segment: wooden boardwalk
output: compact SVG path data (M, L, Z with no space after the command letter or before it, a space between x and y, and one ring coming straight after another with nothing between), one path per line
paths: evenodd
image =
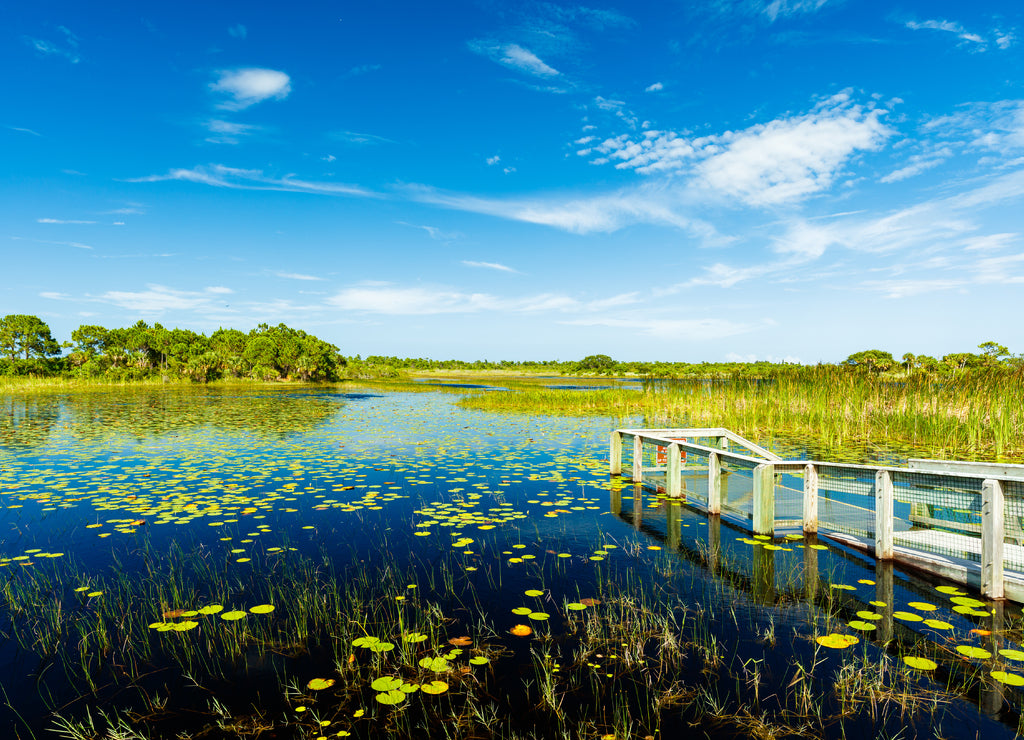
M806 533L818 532L875 555L879 560L895 560L965 583L975 584L986 597L1024 600L1024 466L911 459L908 467L859 465L809 460L786 460L724 428L675 428L671 429L621 429L611 432L609 460L611 473L622 475L624 440L631 440L631 480L712 514L723 516L759 534L774 535L778 530L799 529Z

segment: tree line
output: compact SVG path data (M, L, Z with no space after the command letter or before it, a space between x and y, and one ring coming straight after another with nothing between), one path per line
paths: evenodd
M99 378L120 381L173 376L203 383L227 377L266 380L334 381L347 377L396 377L413 372L436 371L497 371L588 376L629 376L655 378L765 378L800 372L805 366L791 363L753 362L670 362L618 361L605 354L590 355L580 360L488 361L438 360L377 355L344 357L336 346L283 323L273 327L263 323L248 332L220 328L209 336L186 329L168 329L157 323L151 326L142 320L130 327L109 329L98 325L82 325L71 333L71 342L56 342L48 325L35 315L11 315L0 318L0 376L23 375ZM898 360L889 352L873 349L856 352L837 364L852 371L878 375L915 374L944 375L966 371L1007 371L1024 373L1024 356L1011 354L1005 346L989 340L977 346L978 352L950 353L940 358L906 353Z
M98 325L83 325L71 332L71 342L57 343L47 324L37 317L28 315L8 315L0 319L0 376L23 375L99 378L121 381L161 377L185 378L197 382L207 382L222 378L247 378L259 380L298 380L310 382L338 380L343 375L345 360L336 346L303 331L280 324L273 326L261 324L247 333L236 329L218 329L209 336L186 329L167 328L158 323L151 326L142 320L130 327L109 329Z

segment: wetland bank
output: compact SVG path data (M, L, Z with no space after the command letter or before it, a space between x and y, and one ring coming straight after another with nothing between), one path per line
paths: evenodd
M1019 726L1023 659L1020 610L877 564L824 539L753 538L607 472L607 431L645 418L496 411L468 407L503 400L496 391L395 385L303 386L118 387L0 396L0 486L3 733L16 738L361 737L521 738L774 737L1015 737ZM896 618L891 633L872 628L887 608ZM807 443L796 437L770 440L783 453ZM892 604L877 599L882 582L891 582ZM586 404L590 391L573 391L573 403Z

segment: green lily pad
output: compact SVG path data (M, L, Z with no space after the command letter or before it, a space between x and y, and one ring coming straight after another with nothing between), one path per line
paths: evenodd
M427 657L420 659L419 664L421 667L434 672L443 672L450 669L450 664L448 660L442 657Z
M438 680L434 680L432 681L421 685L420 689L423 693L436 695L448 691L449 686L446 682Z
M404 701L407 697L406 693L397 689L396 689L380 693L375 696L376 701L385 705L397 705Z
M540 612L531 612L526 615L529 619L537 621L542 621L547 620L551 617L548 613Z
M469 659L469 663L475 665L484 665L489 663L489 659L484 656L475 656Z
M903 662L910 667L919 670L933 670L937 668L937 663L927 658L915 656L903 656Z
M528 607L519 607L512 609L512 613L518 615L525 615L530 614L533 610Z
M957 652L967 657L971 658L988 659L992 657L991 652L980 647L960 645L955 648Z
M587 609L586 605L578 602L571 603L566 603L566 609L572 611L581 611Z
M953 630L953 625L947 622L941 620L933 619L926 619L923 623L928 626L934 629L945 630Z
M403 683L402 679L386 676L375 679L371 684L371 688L379 692L387 692L398 689Z
M849 626L855 629L863 631L870 631L876 629L876 625L872 624L873 623L857 620L855 620L848 623Z
M544 591L535 589L525 590L525 595L532 597L539 597L544 595Z
M992 671L990 675L998 681L1007 685L1018 686L1024 686L1024 676L1003 671Z
M1013 649L1001 649L998 651L1000 656L1011 660L1024 661L1024 651Z

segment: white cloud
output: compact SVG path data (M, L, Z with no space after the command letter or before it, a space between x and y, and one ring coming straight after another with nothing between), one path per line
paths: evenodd
M934 30L954 34L961 42L977 45L981 51L986 47L986 39L978 34L967 31L964 27L957 23L946 20L927 20L922 22L912 21L906 21L905 26L912 30ZM1001 44L1000 44L1000 48L1007 48ZM1006 45L1010 45L1007 40Z
M478 268L482 268L513 273L519 273L519 271L505 265L498 263L481 262L475 261L463 260L461 264L471 267Z
M532 52L514 43L504 44L480 40L469 42L469 48L476 53L480 54L503 66L541 78L551 78L559 76L560 72L545 63Z
M209 307L211 299L203 293L176 290L162 285L149 284L146 291L110 291L98 296L90 296L94 300L115 305L128 310L143 313L158 313L169 310L194 310Z
M235 292L233 290L227 287L223 286L210 286L204 289L207 293L216 294L232 294Z
M64 36L63 44L46 40L29 37L24 37L26 42L38 52L50 56L61 56L73 64L77 64L80 60L79 50L79 41L76 35L64 26L59 26L58 29Z
M271 273L280 278L304 281L324 281L326 278L306 274L287 272L282 272L279 271Z
M638 136L623 135L606 140L593 151L602 155L595 163L616 161L617 169L634 169L644 175L684 170L693 177L694 187L709 187L751 206L772 206L797 201L829 188L842 173L844 165L859 152L877 150L892 131L880 121L886 111L853 103L848 93L841 93L822 101L807 114L778 119L738 131L729 131L719 135L691 138L672 131L649 130Z
M228 34L234 38L246 39L247 35L247 28L243 24L239 23L228 28Z
M97 221L87 220L69 220L49 218L38 218L37 223L56 224L95 224Z
M486 165L492 166L500 162L500 156L496 155L486 158Z
M247 135L259 130L259 126L226 121L218 119L212 119L205 122L205 126L211 134L205 140L211 143L235 144L239 143L240 137Z
M593 312L609 306L624 305L636 301L635 293L587 302L563 295L547 293L516 298L503 298L484 293L468 293L443 288L397 287L390 284L364 284L343 290L326 301L341 310L388 315L466 314L484 312L527 313L560 312Z
M437 227L426 225L414 224L401 221L396 222L396 223L425 231L432 239L440 241L448 241L460 238L463 235L458 232L447 232Z
M173 169L164 175L153 175L137 178L126 179L125 182L137 182L186 181L218 187L249 190L299 192L314 194L379 197L377 194L354 185L299 180L292 175L276 178L265 176L261 170L247 170L216 164L205 167L200 165L190 169Z
M18 132L25 133L39 137L43 136L35 131L31 129L20 127L10 126L6 126L6 129Z
M663 90L664 86L662 82L655 82L645 88L645 92L655 92Z
M222 102L218 107L229 110L240 110L267 99L284 99L291 92L290 79L285 72L260 68L241 68L230 70L221 70L217 81L210 84L210 90L227 95L229 99Z
M889 183L898 182L912 177L940 165L953 155L952 149L944 147L935 151L914 155L909 158L907 165L894 171L879 180L883 183Z
M643 187L610 194L581 198L552 197L528 199L495 199L440 191L426 186L408 186L405 191L412 200L458 210L485 214L507 219L550 226L574 233L612 232L635 223L656 223L686 230L707 244L720 244L726 241L709 223L679 214L671 195L658 189Z
M993 102L977 102L964 105L955 113L937 118L925 124L924 131L938 137L959 142L973 149L996 152L1006 158L1024 151L1024 100L1004 100Z
M337 131L329 134L332 139L348 144L357 145L371 145L387 143L395 143L393 140L380 136L372 134L350 131Z

